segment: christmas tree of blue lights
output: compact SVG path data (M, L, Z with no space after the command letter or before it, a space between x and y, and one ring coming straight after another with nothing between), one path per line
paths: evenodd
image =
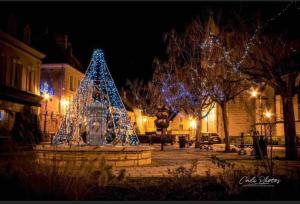
M90 64L85 74L85 76L81 81L76 94L64 117L59 130L53 138L53 144L59 144L98 145L96 146L122 144L137 145L139 142L131 123L124 105L119 94L116 86L110 73L105 60L103 52L101 49L94 50Z

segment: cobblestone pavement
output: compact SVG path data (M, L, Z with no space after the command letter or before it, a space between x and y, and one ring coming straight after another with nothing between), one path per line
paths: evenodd
M152 153L152 164L147 166L133 167L120 167L115 169L116 174L120 169L125 169L128 177L161 177L170 176L167 170L173 171L177 168L183 166L181 167L191 168L193 162L197 163L196 164L196 170L194 174L204 176L208 174L215 175L224 171L223 167L216 164L218 163L213 163L211 157L214 156L229 163L234 165L234 168L250 168L248 167L256 168L254 167L264 168L263 161L259 161L254 159L251 155L251 149L246 149L247 155L240 155L236 152L232 153L223 153L224 147L221 145L214 145L214 149L209 151L205 150L196 149L193 147L183 149L179 149L176 145L173 146L169 145L164 147L164 151L160 151L160 145L154 145L154 149ZM276 172L286 173L291 170L300 169L300 161L292 161L276 160L275 162ZM274 150L274 154L281 155L284 149L276 148Z

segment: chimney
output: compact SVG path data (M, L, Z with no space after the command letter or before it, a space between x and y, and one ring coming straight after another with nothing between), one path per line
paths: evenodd
M9 18L8 16L8 20L7 24L8 22L7 29L8 33L14 36L18 35L17 34L17 19L15 15L14 14L10 14Z
M68 36L65 34L56 34L56 38L55 36L56 42L62 49L67 50L68 46Z
M24 28L23 42L29 45L30 45L31 41L31 29L29 24L27 24Z

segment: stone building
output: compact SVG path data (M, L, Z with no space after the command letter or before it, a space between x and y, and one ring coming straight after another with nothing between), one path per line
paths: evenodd
M30 39L31 31L29 25L25 26L24 32L17 33L16 23L10 22L13 27L9 26L8 33L0 31L0 138L10 138L13 130L18 132L23 119L27 120L23 113L28 117L32 116L35 118L27 118L34 122L28 125L35 125L35 127L29 126L25 129L23 137L26 137L31 128L36 129L38 124L36 115L39 114L40 103L42 99L39 88L40 79L41 61L46 55L30 46ZM17 34L21 33L24 35L23 42Z
M82 66L78 59L73 55L72 46L67 35L61 34L47 34L39 41L39 46L47 56L43 61L41 68L41 88L42 86L41 95L46 94L47 90L44 90L46 83L49 89L48 91L50 96L48 100L43 100L40 113L40 118L42 130L49 136L53 136L59 128L64 115L73 99L80 84L81 79L83 79L84 75L82 71ZM49 142L50 138L44 138Z

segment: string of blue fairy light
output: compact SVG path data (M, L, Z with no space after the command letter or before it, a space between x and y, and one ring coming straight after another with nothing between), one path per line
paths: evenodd
M236 70L238 70L241 65L244 61L249 53L251 45L253 44L259 32L260 31L269 25L269 24L277 19L285 13L287 12L294 2L290 2L286 7L276 14L267 20L261 26L257 26L257 28L255 29L253 34L246 44L244 52L240 59L237 63L232 62L230 58L230 51L228 51L226 47L222 45L220 39L216 36L209 36L200 46L203 51L205 49L211 52L214 46L216 45L221 48L223 52L223 56L221 60L225 59L229 65L230 65ZM167 75L166 79L162 82L162 92L164 93L164 97L167 104L175 109L175 105L174 105L177 100L185 98L186 99L191 99L192 94L185 88L180 87L179 90L179 94L172 96L172 94L170 91L171 88L177 84L167 84L170 83L170 76ZM213 61L213 64L207 64L208 68L213 68L215 67L217 63ZM191 76L192 83L196 81L195 80L193 76ZM220 91L215 86L214 88L215 91ZM194 71L197 72L197 70Z

